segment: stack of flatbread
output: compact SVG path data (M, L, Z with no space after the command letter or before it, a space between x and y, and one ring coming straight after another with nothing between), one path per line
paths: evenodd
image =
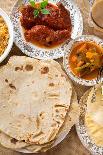
M101 83L100 85L97 85L95 89L95 91L93 87L89 94L87 102L87 109L85 117L85 122L87 130L88 133L90 137L93 142L94 143L98 146L103 147L103 89L102 91L103 87Z
M0 68L0 132L0 143L5 147L19 151L24 152L30 152L34 153L46 151L60 142L60 139L64 138L65 133L68 133L73 125L78 121L79 115L79 109L75 92L73 89L71 84L67 77L61 68L61 67L56 61L52 60L48 61L32 59L32 58L21 56L22 57L17 56L13 56L6 65Z

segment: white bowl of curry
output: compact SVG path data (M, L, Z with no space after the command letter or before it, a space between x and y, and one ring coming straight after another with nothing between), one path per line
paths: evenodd
M99 38L95 36L91 35L84 35L82 36L77 38L69 43L64 55L64 67L69 77L74 81L82 85L88 86L92 86L96 84L97 82L97 77L100 69L103 65L103 41ZM102 76L100 80L101 82L102 78Z
M0 62L2 62L8 55L12 47L13 43L13 27L10 19L8 15L0 8Z

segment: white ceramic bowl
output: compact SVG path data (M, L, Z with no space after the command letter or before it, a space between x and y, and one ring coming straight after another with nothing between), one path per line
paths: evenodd
M13 43L13 26L9 17L0 7L0 16L2 16L4 20L7 25L9 33L9 38L8 45L4 52L0 57L0 63L7 57L12 47Z
M103 40L95 36L91 35L83 35L69 42L68 46L67 47L65 50L63 62L64 68L66 72L71 79L79 84L87 86L92 86L96 84L97 82L97 78L96 78L92 80L87 80L80 78L75 75L74 74L71 69L70 65L69 64L69 59L68 59L70 55L72 50L71 50L73 46L76 42L89 41L94 42L103 47ZM100 79L100 81L103 80L103 79Z

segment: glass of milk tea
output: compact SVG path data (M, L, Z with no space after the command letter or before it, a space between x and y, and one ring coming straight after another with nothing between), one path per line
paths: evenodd
M95 31L95 34L96 32L98 36L99 35L103 37L103 0L93 0L91 4L90 14L89 23L90 27L93 27Z

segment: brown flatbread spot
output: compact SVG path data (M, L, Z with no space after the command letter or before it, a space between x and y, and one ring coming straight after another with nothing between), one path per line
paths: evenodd
M41 112L40 114L40 118L43 114L44 115L45 112Z
M15 90L16 90L16 88L11 82L9 85L10 89L11 88Z
M21 127L21 125L19 124L16 126Z
M9 80L5 79L5 82L8 83L8 81Z
M59 110L57 109L54 111L59 112Z
M23 66L19 67L15 67L15 71L19 71L23 70Z
M66 108L65 105L62 105L56 104L55 107L62 107Z
M71 117L69 115L69 121L71 121Z
M54 123L50 126L53 127L57 126L56 125L56 123Z
M40 125L40 120L38 116L37 117L36 121L37 127L38 129Z
M1 107L5 108L7 106L4 105Z
M57 125L60 125L60 122L59 121L55 121L59 124Z
M44 119L44 112L41 112L39 115L41 118L42 119Z
M49 83L49 86L53 87L54 85L54 83Z
M60 95L58 94L50 94L49 97L58 97Z
M10 90L10 94L14 93L12 92L14 91ZM10 95L9 94L9 96L10 96Z
M41 74L47 74L49 72L49 68L48 67L44 67L42 68L41 69Z
M30 71L34 70L33 69L33 66L28 64L25 66L25 70Z
M19 141L17 139L13 138L11 139L11 143L15 144Z
M65 77L65 75L61 74L61 77Z
M61 73L61 77L65 77L66 81L68 81L68 77L66 75L62 74Z
M63 114L60 115L61 117L62 118L64 119L64 118Z

